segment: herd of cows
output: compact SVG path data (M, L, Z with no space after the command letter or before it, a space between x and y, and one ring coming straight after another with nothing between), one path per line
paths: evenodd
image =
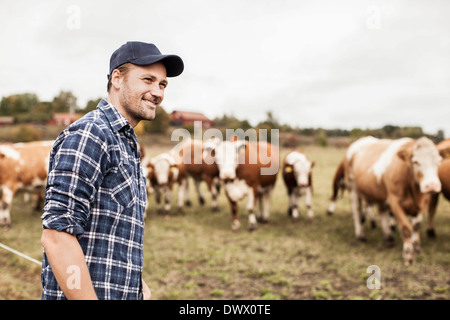
M145 148L141 147L141 160L147 180L148 203L155 196L157 212L170 212L174 185L178 184L177 205L179 210L190 203L188 181L193 179L199 202L204 205L205 199L199 184L205 181L211 194L213 211L218 211L217 199L222 188L231 206L232 218L231 229L236 232L240 227L238 216L238 202L247 196L248 230L256 229L258 223L266 223L269 219L271 198L278 173L282 176L289 200L289 214L294 220L299 218L298 204L300 197L304 197L308 219L313 219L312 200L312 170L315 164L303 152L290 151L281 162L278 148L270 143L238 140L228 141L212 139L206 141L196 140L187 140L168 151L153 157L146 155ZM393 242L393 229L398 228L403 240L403 258L406 264L413 263L420 250L420 225L424 214L428 212L429 222L427 233L430 237L435 236L433 220L440 192L450 201L450 159L446 159L450 152L450 138L436 145L426 137L418 139L404 138L393 140L369 136L358 139L350 145L336 171L332 184L334 190L328 213L333 214L339 193L345 190L349 193L356 239L366 240L362 223L374 207L378 209L384 238L388 244ZM0 225L9 227L11 223L10 211L13 198L17 191L22 189L36 197L36 207L42 204L42 191L45 187L48 167L48 159L52 142L30 142L32 143L0 144Z

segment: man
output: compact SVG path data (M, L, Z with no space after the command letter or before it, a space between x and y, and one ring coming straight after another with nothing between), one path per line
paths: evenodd
M146 201L146 179L142 172L139 149L133 128L142 120L154 120L156 108L163 100L168 77L175 77L182 73L184 67L182 59L175 55L162 55L154 44L140 42L127 42L113 53L110 60L110 71L108 77L108 98L101 100L96 110L89 113L67 128L59 135L51 151L44 209L42 219L44 228L41 241L44 249L41 279L43 287L42 299L150 299L150 290L142 278L143 258L144 215Z

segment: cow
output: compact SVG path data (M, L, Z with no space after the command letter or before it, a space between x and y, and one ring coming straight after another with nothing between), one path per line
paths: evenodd
M240 229L240 223L238 219L238 201L248 196L247 208L248 214L248 229L251 231L256 229L258 221L262 223L267 223L269 218L270 208L270 199L276 180L279 167L279 153L277 147L267 142L259 141L248 141L238 140L236 141L222 141L211 151L219 170L219 176L230 204L232 215L232 223L231 228L234 232ZM256 217L254 211L257 202L259 209Z
M180 169L180 184L178 197L179 199L179 208L185 198L186 205L191 206L189 190L189 177L193 179L199 202L202 207L205 203L205 198L200 188L201 182L205 182L209 191L211 192L212 200L212 208L213 212L219 212L218 201L217 202L220 191L219 169L213 158L211 157L210 152L216 145L218 141L214 139L202 140L189 139L184 141L181 145L176 146L170 151Z
M11 220L10 213L12 201L16 193L21 190L38 195L38 200L35 206L35 210L40 207L43 199L42 194L45 188L48 173L49 155L54 141L40 141L36 142L10 144L8 143L0 145L0 187L1 195L0 224L8 229L11 225Z
M450 200L450 139L446 139L437 144L437 148L440 154L443 159L438 169L438 176L441 182L442 189L441 192L445 199ZM427 233L428 238L435 238L436 234L434 224L434 219L439 197L439 193L437 193L432 195L432 197L429 208L429 215Z
M164 207L165 214L169 214L171 207L172 192L175 183L179 182L179 169L173 157L169 153L165 152L152 158L144 164L146 169L147 185L147 197L153 193L155 194L157 210L158 213L162 213L162 204ZM161 200L164 196L163 204ZM147 199L147 208L149 202Z
M361 211L359 205L359 199L364 199L369 205L377 205L381 220L381 224L384 238L388 243L393 241L392 231L389 225L389 212L393 213L403 240L403 259L406 264L412 264L415 260L416 254L420 252L420 239L419 234L422 217L430 202L431 194L441 191L441 184L437 174L439 165L442 159L434 143L424 136L418 139L404 138L395 140L371 138L370 144L366 139L357 151L346 155L346 183L349 190L356 238L360 240L365 240L365 235L361 223ZM412 226L407 217L408 215L412 216Z
M336 208L336 203L338 199L342 198L347 188L345 180L345 157L339 164L335 172L332 183L332 195L330 199L330 203L327 211L327 215L331 217L334 213ZM364 199L358 199L361 203L357 205L365 210L361 212L361 223L364 223L366 219L366 215L369 216L371 228L376 228L375 215L372 206L367 203L363 205ZM350 157L359 150L360 147L366 144L369 144L378 141L373 137L369 136L359 139L350 145L347 149L346 156ZM391 228L394 228L395 221L394 223L391 217Z
M283 180L285 184L289 198L289 206L288 213L294 221L298 220L299 216L298 202L301 196L305 195L305 203L307 210L307 216L309 221L312 222L314 217L314 213L312 207L312 169L314 165L314 161L309 160L305 154L297 151L290 151L285 157L283 163Z

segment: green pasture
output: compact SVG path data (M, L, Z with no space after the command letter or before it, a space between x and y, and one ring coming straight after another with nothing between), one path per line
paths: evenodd
M402 242L397 230L395 234L395 246L389 248L383 243L379 220L377 229L372 229L366 224L367 242L361 243L355 240L349 202L347 195L338 203L335 215L328 217L326 213L331 193L331 181L335 170L344 153L344 149L311 147L302 149L316 164L313 170L314 195L313 204L315 219L313 223L308 223L303 198L300 203L301 216L298 222L293 223L287 215L288 200L281 176L278 177L271 205L270 224L260 225L254 233L247 230L246 198L240 202L240 213L241 231L231 232L231 215L227 200L222 191L219 201L220 213L213 213L210 209L211 201L206 186L202 185L207 202L203 208L199 206L192 183L190 189L193 205L180 214L175 207L176 197L173 198L173 210L169 216L156 214L154 198L149 199L151 205L146 219L144 279L151 288L154 299L214 299L225 300L254 299L258 300L273 299L301 300L306 299L332 300L365 299L428 299L450 299L450 204L441 197L436 218L437 239L427 239L425 230L428 217L424 219L421 232L422 252L413 266L404 266L402 259ZM0 248L0 299L39 299L41 294L40 267L26 260ZM12 227L8 230L0 230L0 242L39 260L42 258L40 212L33 211L30 204L24 202L19 193L14 199L12 213ZM366 283L370 275L366 270L371 265L379 266L381 275L381 289L368 290ZM148 154L155 155L164 149L147 148ZM281 157L289 150L282 149Z

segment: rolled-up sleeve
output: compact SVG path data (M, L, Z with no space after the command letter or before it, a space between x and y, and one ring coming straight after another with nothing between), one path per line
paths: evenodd
M90 215L90 206L101 184L103 175L109 163L107 144L102 130L92 123L88 123L74 127L62 136L57 139L50 155L49 170L46 189L44 210L41 217L44 229L53 229L66 232L78 236L83 234Z

